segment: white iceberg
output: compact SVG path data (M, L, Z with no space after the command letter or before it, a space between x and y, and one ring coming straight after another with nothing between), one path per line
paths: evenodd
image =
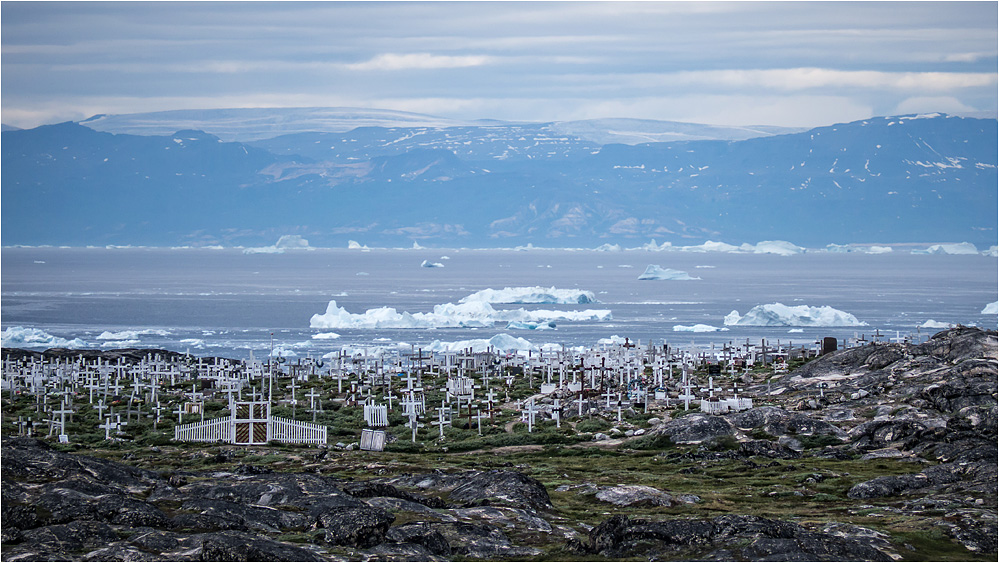
M912 254L940 254L961 255L980 254L977 248L973 243L964 242L955 244L938 244L929 246L927 249L916 249L911 251Z
M111 331L104 331L95 338L99 340L129 340L138 341L140 336L147 335L167 336L171 335L171 332L159 329L146 329L144 330L129 330L113 332Z
M721 328L703 324L697 324L693 325L673 325L673 332L689 332L700 333L722 331L728 331L728 328Z
M884 254L893 252L893 248L888 246L883 246L871 245L866 251L867 253L872 254Z
M352 240L348 240L348 249L353 250L370 250L366 245L362 245L356 241Z
M999 300L986 305L980 313L984 315L989 314L994 315L999 314Z
M498 290L489 288L474 293L463 298L458 302L465 303L478 301L497 304L576 304L599 303L592 291L573 289L558 289L554 287L546 288L536 286L534 287L508 287Z
M740 247L721 242L717 242L709 240L700 245L680 247L680 250L690 252L736 252L740 251Z
M956 325L950 323L946 323L933 320L934 319L930 319L925 322L919 326L919 328L940 329L947 329L955 327Z
M545 330L556 329L555 321L539 322L510 321L506 328L509 330Z
M0 343L3 347L16 348L86 348L89 344L78 338L70 340L52 335L39 329L14 326L3 331Z
M781 241L762 241L754 245L745 243L739 248L744 251L759 254L772 254L788 256L805 252L805 249L786 241Z
M622 251L622 247L617 244L604 244L593 249L596 251L609 252L618 252Z
M685 271L675 270L667 268L662 268L658 265L649 265L643 274L638 277L638 280L699 280L699 277L692 277Z
M600 345L618 345L626 343L626 338L616 335L612 335L611 337L598 339L597 343Z
M426 351L437 352L450 352L470 349L474 352L484 352L491 348L495 351L505 352L510 351L537 351L538 347L525 339L502 333L487 339L476 339L453 342L444 342L436 340L427 347L422 348Z
M724 325L753 326L827 327L848 326L866 326L867 323L860 321L853 315L828 306L814 307L805 305L793 306L787 306L780 303L758 305L749 310L745 316L740 316L738 311L734 310L724 317Z
M329 340L336 339L340 338L340 334L333 332L324 332L322 333L318 333L311 336L312 340Z
M445 265L439 262L430 262L429 260L425 260L421 263L421 267L428 268L443 268Z
M242 252L245 254L279 254L283 253L287 250L314 250L314 248L310 247L308 241L299 235L282 235L273 246L247 248Z
M537 323L559 321L603 321L611 319L611 311L590 309L581 311L527 310L523 309L497 310L485 301L473 301L459 304L447 303L435 306L432 313L420 313L398 312L395 308L385 307L370 309L361 314L354 314L337 305L336 300L330 300L325 313L312 315L309 327L316 329L383 329L467 328L491 328L494 323L516 321Z

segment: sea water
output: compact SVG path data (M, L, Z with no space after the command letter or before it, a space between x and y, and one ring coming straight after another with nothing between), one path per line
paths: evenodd
M43 349L73 341L91 348L155 347L206 356L263 357L275 349L285 357L319 357L342 349L430 347L434 342L457 342L509 334L537 345L591 346L611 336L683 347L716 348L728 343L790 342L809 345L826 335L844 340L859 335L933 334L937 328L921 328L929 321L997 328L997 316L981 310L997 299L997 258L980 255L917 255L899 251L883 254L810 252L788 256L723 253L567 250L373 249L369 251L341 249L294 250L279 254L250 254L234 249L60 248L4 248L0 273L0 322L4 331L4 345ZM455 303L480 289L533 286L592 291L599 303L571 304L494 304L495 309L611 310L611 320L558 322L553 330L516 330L498 322L491 328L381 329L311 328L311 316L324 313L330 299L354 315L379 307L394 307L398 312L429 313L439 304ZM734 310L744 315L751 307L769 303L831 307L855 315L864 327L764 327L726 326L723 318ZM649 264L687 272L693 280L638 280ZM714 332L681 332L673 328L698 325L717 328ZM420 267L424 261L444 267ZM28 330L37 336L24 342Z

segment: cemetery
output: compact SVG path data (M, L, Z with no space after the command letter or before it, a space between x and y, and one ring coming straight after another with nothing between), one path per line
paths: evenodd
M183 559L183 553L223 560L317 560L373 558L380 560L561 560L663 558L890 560L948 556L972 561L996 558L996 333L960 327L927 338L866 334L841 342L821 338L810 346L761 341L730 342L718 348L629 341L582 349L520 353L497 350L429 353L418 348L393 354L336 354L320 359L198 357L162 350L3 350L4 522L3 556L37 560L59 557L111 560L140 556ZM60 518L58 506L77 496L100 508ZM41 530L77 537L54 545L38 536ZM146 546L134 536L140 529L161 539L160 547ZM103 535L117 539L93 546L79 537ZM743 547L739 555L725 552L731 541ZM691 537L680 540L677 518ZM128 482L103 481L105 472Z

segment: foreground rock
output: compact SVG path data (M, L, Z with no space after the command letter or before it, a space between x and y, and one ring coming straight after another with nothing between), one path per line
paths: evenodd
M689 520L681 519L654 521L613 516L589 532L588 543L576 545L580 551L608 558L641 558L651 560L668 559L806 561L891 561L893 557L873 546L882 543L869 541L856 535L846 538L828 533L810 531L795 523L750 516L723 516L710 520Z
M407 491L387 483L345 481L312 473L297 474L241 470L234 472L189 472L167 476L100 459L60 452L35 439L11 438L3 440L3 560L29 561L86 560L103 561L313 561L350 559L413 560L524 558L542 553L537 548L517 545L506 532L518 529L533 533L550 533L552 528L539 511L552 508L546 488L531 477L512 471L437 473L401 480L430 495ZM278 538L289 533L307 540L291 543ZM406 515L406 523L393 527L398 514ZM435 495L446 495L450 503Z

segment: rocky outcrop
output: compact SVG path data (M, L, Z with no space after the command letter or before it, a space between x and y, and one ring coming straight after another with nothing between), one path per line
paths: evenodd
M494 470L490 471L472 471L456 473L437 472L406 476L390 480L390 483L445 494L449 500L455 503L469 504L486 502L506 504L514 506L541 510L550 509L552 505L546 488L538 481L520 472Z
M869 561L892 561L891 557L860 536L854 535L848 537L809 530L795 523L758 517L731 515L708 520L677 519L654 521L617 516L611 517L590 531L587 543L582 545L583 551L606 558L689 559L714 560L825 561L860 560Z
M385 482L345 481L312 473L284 473L243 469L230 472L160 474L101 459L59 452L40 440L15 438L3 441L3 560L186 561L314 561L330 559L329 550L348 550L354 558L426 561L453 557L482 559L534 557L540 550L515 544L502 530L519 529L532 533L550 534L552 527L537 511L552 508L546 488L539 482L516 471L436 473L401 480L426 493L422 495ZM310 539L303 543L288 543L279 537L290 534ZM408 522L393 528L397 513L405 513ZM446 495L452 504L432 495Z

